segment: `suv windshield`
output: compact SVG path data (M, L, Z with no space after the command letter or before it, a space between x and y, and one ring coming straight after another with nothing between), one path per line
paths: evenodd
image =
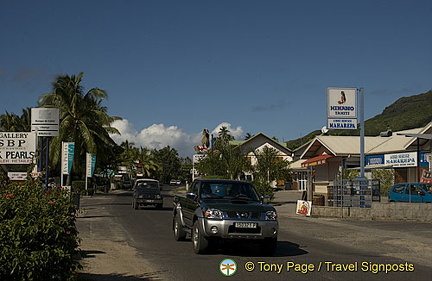
M205 199L228 199L232 200L233 199L244 200L259 201L259 197L257 193L253 187L251 183L227 183L207 182L203 182L200 189L199 194L200 198Z
M141 193L139 192L144 192L152 190L153 191L159 191L159 186L157 182L148 182L142 181L138 182L137 181L136 188L136 192Z

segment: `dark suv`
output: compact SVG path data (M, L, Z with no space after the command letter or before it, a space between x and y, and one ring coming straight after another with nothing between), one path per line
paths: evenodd
M192 240L195 253L199 254L207 252L213 242L218 241L240 241L244 240L258 242L261 252L266 255L272 255L277 246L278 226L277 214L274 207L263 203L265 196L261 197L252 184L248 182L220 179L195 179L186 195L175 195L173 202L173 228L175 240L184 240L189 233Z
M133 198L132 207L136 210L141 206L150 205L154 205L158 209L163 209L163 198L161 192L160 186L158 181L153 179L137 179L134 186Z

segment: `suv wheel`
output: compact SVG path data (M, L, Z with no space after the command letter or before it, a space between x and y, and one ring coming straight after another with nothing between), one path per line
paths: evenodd
M181 241L185 239L186 237L186 233L183 228L181 224L180 217L177 213L176 215L173 222L174 237L176 241Z
M194 251L197 254L202 254L206 252L208 250L209 242L202 234L200 230L199 224L198 220L194 223L192 231L192 239Z
M138 205L136 201L137 200L133 200L133 209L138 210Z

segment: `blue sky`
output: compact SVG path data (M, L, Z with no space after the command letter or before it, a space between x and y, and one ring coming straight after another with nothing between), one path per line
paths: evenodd
M84 71L83 87L87 90L95 86L107 91L109 98L104 103L109 109L108 113L125 119L117 124L123 135L115 138L119 142L127 138L139 145L155 148L171 145L183 156L191 155L204 127L216 132L221 125L227 125L238 140L247 133L256 134L261 132L284 141L298 138L326 124L326 87L363 87L365 91L365 119L373 117L399 98L432 90L432 0L399 1L368 0L358 1L291 1L287 0L175 1L152 0L132 1L22 1L0 0L0 93L1 97L0 114L7 112L21 113L22 108L35 106L40 95L51 91L51 85L57 75L74 75Z

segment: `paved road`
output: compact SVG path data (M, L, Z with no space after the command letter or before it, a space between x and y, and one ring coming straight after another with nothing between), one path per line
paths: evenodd
M296 217L285 212L293 202L286 202L278 208L281 215L278 248L274 257L262 257L257 254L257 248L253 245L241 245L231 244L208 255L195 255L190 241L176 242L173 238L171 227L171 211L172 197L165 197L164 210L156 210L152 208L133 210L131 206L131 192L126 192L121 194L82 199L82 207L96 209L102 206L109 215L105 215L104 224L99 224L98 235L107 235L108 239L125 241L150 263L152 270L152 278L164 280L223 280L228 277L223 276L219 269L220 262L228 257L237 263L237 272L228 280L264 280L268 278L275 280L336 280L432 280L432 228L430 224L406 222L345 221ZM380 266L382 270L398 270L390 273L379 272ZM250 267L254 266L254 270L248 272L245 268L246 264ZM79 219L78 227L85 227ZM123 280L151 280L150 279L125 279Z

